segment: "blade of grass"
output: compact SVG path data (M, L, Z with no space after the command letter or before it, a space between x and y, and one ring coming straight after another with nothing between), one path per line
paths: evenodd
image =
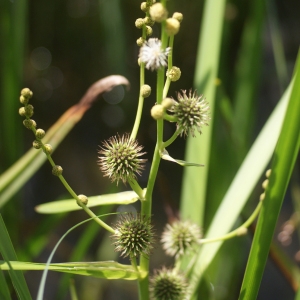
M292 83L290 85L266 123L247 155L224 197L215 215L205 237L209 238L221 236L230 231L245 204L265 169L273 153L278 137L286 108L291 91ZM192 292L195 293L198 285L206 269L210 264L223 242L222 241L203 245L201 249L193 269L192 278ZM268 142L266 145L266 139Z
M31 300L32 299L30 294L25 280L22 271L17 271L11 268L9 261L16 261L18 260L14 249L12 244L8 233L4 222L1 215L0 216L0 252L3 258L7 263L8 268L7 269L11 278L14 288L20 299L25 300Z
M274 232L278 217L293 168L299 150L300 142L300 120L299 116L300 108L300 53L299 51L295 71L294 82L286 114L279 139L274 153L271 167L272 171L269 181L269 185L266 189L266 195L259 218L253 241L241 290L239 299L248 299L246 300L256 299L260 285Z
M220 52L220 48L224 14L225 0L211 0L205 2L202 24L200 34L197 58L195 80L194 84L198 91L204 95L208 101L210 106L212 121L214 114L214 108L216 81ZM203 135L194 139L190 136L187 141L185 160L205 165L205 168L185 168L184 172L181 199L181 216L185 219L190 219L201 226L203 223L204 208L206 195L207 179L209 168L209 157L213 124L203 129Z
M5 277L2 271L0 269L0 299L7 300L11 300L10 292L8 287L7 284Z

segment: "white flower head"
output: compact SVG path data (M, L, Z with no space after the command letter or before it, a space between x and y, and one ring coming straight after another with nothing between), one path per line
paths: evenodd
M166 67L167 65L167 59L168 55L170 52L171 48L169 47L165 49L161 49L161 42L159 39L155 38L151 38L147 41L146 41L140 49L139 57L141 62L145 63L147 65L145 65L147 69L156 70L162 67Z

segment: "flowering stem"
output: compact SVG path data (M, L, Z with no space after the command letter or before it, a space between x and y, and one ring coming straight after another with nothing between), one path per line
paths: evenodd
M168 70L169 72L173 65L172 61L173 51L174 35L172 36L170 36L169 43L169 47L171 48L170 52L168 56ZM166 98L171 82L171 80L167 77L164 88L163 93L163 99Z
M200 242L202 244L210 243L212 242L228 240L229 239L240 235L244 233L246 228L251 225L251 224L255 219L258 215L260 211L262 205L262 201L259 201L259 202L256 208L246 222L244 222L241 226L227 234L223 236L215 238L201 239Z
M182 128L177 128L177 129L174 133L171 138L162 144L162 148L166 148L167 147L174 142L180 133L181 129Z
M135 139L136 139L137 134L139 127L141 119L141 117L143 109L144 99L140 93L139 97L139 101L138 106L136 117L133 129L131 133L130 140ZM145 64L143 63L141 63L140 68L140 90L143 85L144 85L145 79Z
M136 180L132 179L128 181L128 182L133 190L134 191L135 191L137 195L138 195L140 200L143 201L144 199L144 194L142 189Z

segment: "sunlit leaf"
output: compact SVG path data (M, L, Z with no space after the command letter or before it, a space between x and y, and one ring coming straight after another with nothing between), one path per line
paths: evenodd
M137 201L138 197L136 193L132 191L124 191L124 192L94 196L88 198L88 202L87 207L93 207L103 205L114 205L116 204L121 205L125 205L133 203ZM78 210L83 209L76 204L76 200L72 199L68 199L66 200L62 200L46 203L36 206L35 210L39 213L47 214L60 213Z

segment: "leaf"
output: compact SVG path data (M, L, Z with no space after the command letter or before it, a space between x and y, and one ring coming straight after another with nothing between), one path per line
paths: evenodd
M8 270L14 287L16 292L21 300L30 300L32 299L22 272L14 270L14 269L11 264L9 265L3 261L6 265L7 266L6 270ZM4 222L1 215L0 216L0 252L2 256L5 261L17 260L17 257L11 241Z
M119 279L130 280L135 280L139 278L139 272L135 271L131 265L125 265L112 261L106 261L102 262L77 262L65 263L51 264L47 266L49 270L54 271L79 275L88 276L92 276L98 278L103 278L113 280ZM24 262L14 261L10 261L11 266L16 270L31 271L41 271L46 269L46 264L40 263ZM3 261L0 261L0 269L5 270L9 270L9 267L7 263Z
M122 192L89 197L87 207L93 207L103 205L116 205L114 204L125 205L130 204L135 202L139 199L136 193L132 191L126 191ZM35 210L39 213L46 214L61 213L71 211L79 210L83 209L76 204L76 200L72 199L66 199L68 200L63 200L45 203L37 206L36 205Z
M162 159L177 163L178 164L182 166L193 166L202 167L205 165L194 163L190 163L185 161L172 158L169 154L165 148L160 154L160 155Z

